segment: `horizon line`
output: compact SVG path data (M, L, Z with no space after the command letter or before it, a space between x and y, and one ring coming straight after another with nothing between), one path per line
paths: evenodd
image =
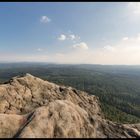
M51 62L45 62L31 61L0 61L0 64L6 64L19 63L38 63L42 64L40 63L49 64L62 65L104 65L113 66L111 65L116 66L140 66L140 64L99 64L93 63L95 64L89 63L65 63Z

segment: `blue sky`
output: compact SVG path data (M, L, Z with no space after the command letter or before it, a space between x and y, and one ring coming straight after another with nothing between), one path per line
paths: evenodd
M24 2L14 2L10 3L6 2L7 3L0 3L0 61L30 61L45 62L68 63L80 63L103 64L140 64L140 19L140 3L128 2L68 2L67 3L61 2L32 2L28 3Z

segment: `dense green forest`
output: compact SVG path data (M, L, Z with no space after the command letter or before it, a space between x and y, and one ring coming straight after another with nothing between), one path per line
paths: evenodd
M74 87L80 90L84 90L90 94L93 94L98 96L100 100L102 109L104 113L106 118L120 123L135 123L140 122L140 66L124 66L90 65L58 65L54 64L34 63L24 63L18 64L0 64L0 82L2 83L10 79L11 77L28 73L32 74L41 78L61 85L70 86Z

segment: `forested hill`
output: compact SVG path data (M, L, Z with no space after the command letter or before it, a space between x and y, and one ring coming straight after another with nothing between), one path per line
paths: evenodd
M2 63L4 64L0 64L0 83L5 82L11 78L12 77L23 74L28 73L30 73L41 78L46 79L53 82L61 85L65 85L74 87L78 89L87 91L88 93L93 94L99 96L100 100L102 104L102 110L104 111L106 118L107 118L114 121L126 123L135 123L140 122L140 66L114 66L108 65L110 66L104 65L58 65L54 64L36 63L20 63L6 64Z

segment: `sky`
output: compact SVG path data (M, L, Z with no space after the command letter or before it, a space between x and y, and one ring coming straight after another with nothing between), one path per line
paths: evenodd
M0 62L43 62L67 64L83 64L126 65L140 65L140 2L26 2L1 2L0 5Z

